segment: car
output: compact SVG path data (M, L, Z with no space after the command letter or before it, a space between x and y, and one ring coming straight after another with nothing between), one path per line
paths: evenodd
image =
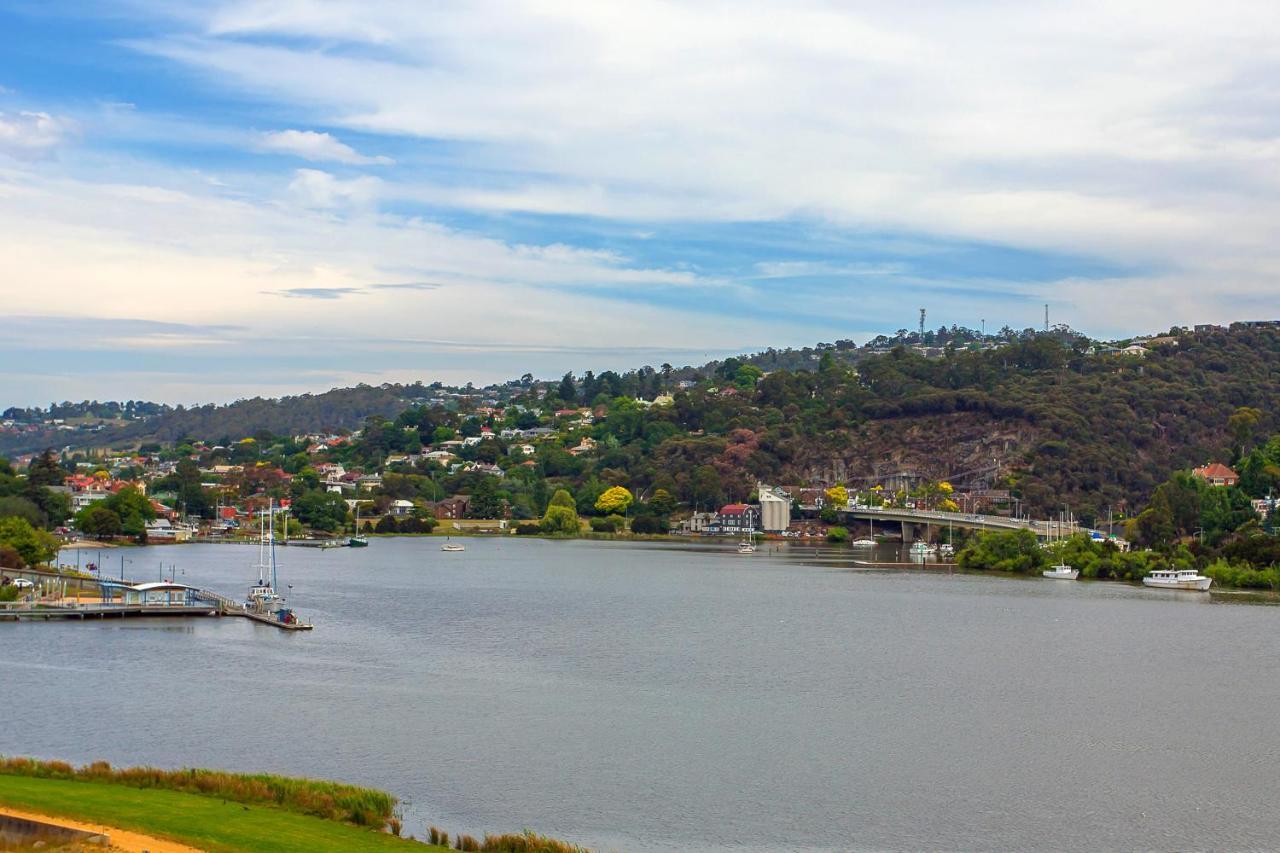
M34 583L30 580L25 578L15 578L12 583L17 589L30 589L34 587Z

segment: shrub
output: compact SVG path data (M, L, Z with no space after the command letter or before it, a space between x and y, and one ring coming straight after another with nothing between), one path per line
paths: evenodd
M463 834L459 834L456 838L455 843L455 849L459 851L478 853L481 849L480 842L472 836Z
M847 528L840 526L835 526L828 529L827 534L827 541L835 543L839 543L846 542L849 537L849 532Z
M632 521L631 529L633 533L647 535L667 533L669 528L667 520L653 515L644 515L636 518Z
M523 522L516 525L516 535L536 535L542 532L542 527L539 523L533 522Z
M616 533L620 526L615 522L616 516L610 516L606 518L594 517L589 519L590 526L593 531L599 533Z

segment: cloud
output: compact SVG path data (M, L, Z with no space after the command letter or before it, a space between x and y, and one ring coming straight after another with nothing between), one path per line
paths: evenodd
M379 179L367 176L348 179L342 179L324 171L312 169L297 169L287 191L295 200L306 207L326 209L349 207L361 208L369 206L376 198L383 183Z
M267 293L288 298L298 298L328 300L338 299L346 296L366 292L362 287L296 287L277 291L264 291Z
M14 113L0 112L0 153L19 159L37 159L46 158L76 130L76 124L69 119L56 117L44 112L23 112Z
M267 152L289 154L314 162L335 162L351 165L391 165L395 161L385 156L364 156L328 133L310 131L284 130L260 134L258 141L259 149Z
M369 290L389 290L412 291L428 291L438 289L443 286L437 283L423 282L408 282L404 283L393 283L373 284L369 285Z

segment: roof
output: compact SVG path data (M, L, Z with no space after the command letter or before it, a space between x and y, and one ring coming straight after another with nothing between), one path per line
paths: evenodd
M1239 475L1233 470L1221 463L1214 462L1203 467L1194 469L1193 474L1206 479L1239 479Z
M720 514L741 514L749 509L748 505L739 503L726 505L720 510Z

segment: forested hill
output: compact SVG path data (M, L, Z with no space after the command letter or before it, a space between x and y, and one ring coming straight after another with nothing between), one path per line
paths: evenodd
M1145 356L1102 351L1080 336L1024 335L994 348L975 351L949 347L931 359L904 345L848 363L822 356L807 369L770 371L730 358L691 388L677 390L679 372L646 368L621 375L609 372L535 383L531 377L471 395L434 386L365 386L297 397L175 410L97 433L93 445L202 439L210 443L268 432L278 435L361 427L369 416L395 417L410 408L404 423L424 425L404 441L430 445L435 427L463 428L474 407L496 395L506 417L480 416L492 426L558 425L559 433L539 448L537 476L574 482L620 482L638 491L656 483L690 502L692 471L713 467L726 497L746 498L757 478L786 485L879 485L894 481L949 479L960 488L1009 488L1034 511L1048 514L1067 506L1087 520L1111 508L1133 511L1171 471L1217 460L1232 464L1253 437L1279 431L1274 404L1280 397L1280 329L1244 329L1173 334L1151 342ZM596 408L595 425L565 432L555 411L585 404ZM601 443L601 451L566 463L564 450L581 439L584 430ZM626 403L631 396L650 398L664 390L675 390L674 406L645 408ZM1257 411L1228 423L1241 407ZM411 448L373 447L380 453Z

